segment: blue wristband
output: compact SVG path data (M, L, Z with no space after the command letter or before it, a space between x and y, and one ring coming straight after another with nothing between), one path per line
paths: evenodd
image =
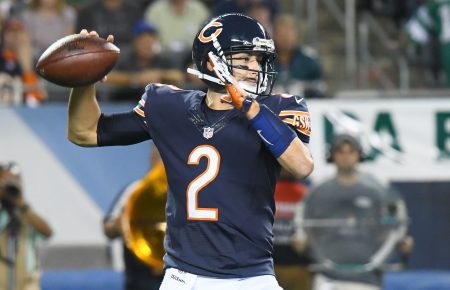
M297 136L295 132L290 128L277 116L265 105L260 105L260 110L258 114L252 119L250 121L251 124L260 136L269 150L273 153L273 155L277 158L285 151L290 144Z

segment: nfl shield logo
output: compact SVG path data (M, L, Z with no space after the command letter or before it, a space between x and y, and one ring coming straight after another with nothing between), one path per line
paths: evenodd
M203 137L207 139L209 139L213 137L214 132L214 128L208 127L204 127L203 130Z

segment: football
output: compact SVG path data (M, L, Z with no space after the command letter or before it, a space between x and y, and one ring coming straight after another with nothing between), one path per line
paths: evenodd
M47 48L40 57L36 65L36 72L45 79L55 84L66 87L77 87L92 84L102 79L114 66L119 57L120 51L118 47L102 38L89 35L73 34L60 39Z

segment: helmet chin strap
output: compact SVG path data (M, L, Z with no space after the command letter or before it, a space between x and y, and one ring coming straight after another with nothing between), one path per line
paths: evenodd
M215 77L211 76L207 74L202 73L199 71L195 69L189 68L187 68L187 72L190 74L194 75L201 79L203 79L216 83L220 85L225 85L221 80Z
M199 71L195 69L190 68L186 68L188 73L198 77L198 78L207 80L215 83L221 85L226 85L219 79L214 77L207 74L202 73ZM239 81L239 83L242 89L249 93L249 96L254 98L257 96L256 87L254 86L249 85L245 82L241 81Z

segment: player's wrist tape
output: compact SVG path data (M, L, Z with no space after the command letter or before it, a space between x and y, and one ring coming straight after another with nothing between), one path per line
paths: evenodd
M260 105L260 110L258 114L252 119L250 121L251 124L260 136L263 141L267 147L277 159L284 151L285 151L290 144L297 136L295 132L290 128L277 116L265 105Z

